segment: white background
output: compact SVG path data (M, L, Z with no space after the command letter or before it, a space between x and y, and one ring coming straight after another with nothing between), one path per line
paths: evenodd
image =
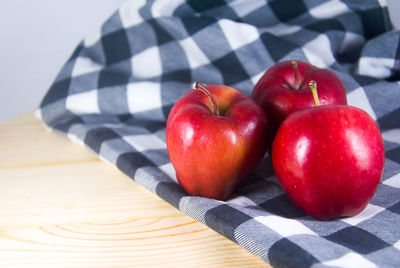
M78 44L86 35L99 27L125 0L86 0L82 1L76 0L63 1L57 0L0 0L0 122L37 107L57 74ZM393 23L400 29L400 0L387 0Z

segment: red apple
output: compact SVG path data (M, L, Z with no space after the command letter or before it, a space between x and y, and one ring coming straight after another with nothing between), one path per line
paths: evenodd
M302 110L291 114L281 125L275 136L272 149L272 162L277 177L291 201L305 212L315 218L323 220L340 217L357 215L365 208L373 196L381 178L384 165L384 149L382 137L375 121L364 111L355 107L344 105L327 105Z
M189 194L223 200L227 199L239 183L246 178L262 158L266 150L265 136L267 132L267 119L262 109L249 97L235 89L224 85L210 85L206 87L196 81L194 88L181 97L173 107L168 117L166 131L166 138L168 154L176 172L178 181Z
M338 104L347 104L346 92L339 78L330 70L318 68L306 62L298 61L286 61L278 63L266 71L254 87L251 97L261 106L267 115L274 133L288 115L299 110L315 106L312 94L308 87L308 83L312 80L319 84L318 92L321 105Z

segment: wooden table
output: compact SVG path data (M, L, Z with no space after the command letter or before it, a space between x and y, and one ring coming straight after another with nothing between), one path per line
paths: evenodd
M193 220L142 187L112 166L99 160L97 156L84 148L55 133L48 132L32 112L29 112L0 124L0 267L179 267L264 267L266 264L237 245L205 226Z

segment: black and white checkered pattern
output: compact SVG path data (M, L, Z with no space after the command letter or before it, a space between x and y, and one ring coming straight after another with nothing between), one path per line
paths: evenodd
M114 165L133 179L182 211L232 240L274 266L346 266L351 267L400 266L400 92L399 31L393 31L385 1L317 0L295 0L263 1L259 0L215 1L174 0L170 1L134 0L122 5L119 10L108 19L99 30L83 40L61 71L45 97L37 113L49 128L67 135L72 140L90 148L106 161ZM242 185L231 199L225 202L187 195L178 184L166 150L165 127L167 116L174 103L188 90L193 80L209 84L225 84L236 88L248 95L265 70L277 62L292 59L302 60L333 71L340 77L347 91L349 104L362 108L378 122L384 138L386 154L385 170L377 192L365 211L355 217L323 222L314 220L295 207L284 193L276 179L269 158L265 158L246 183Z

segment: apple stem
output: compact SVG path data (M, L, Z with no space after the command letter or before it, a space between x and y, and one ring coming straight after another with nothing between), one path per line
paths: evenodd
M295 79L295 88L297 88L298 82L298 64L296 60L292 60L291 63L294 71Z
M201 82L197 81L193 83L192 89L197 90L199 90L205 94L209 99L212 105L212 110L213 114L219 115L219 112L217 104L214 97L213 96L210 92Z
M317 86L317 82L313 80L311 80L308 85L309 85L309 87L312 92L313 96L316 106L320 106L320 103L318 97Z

